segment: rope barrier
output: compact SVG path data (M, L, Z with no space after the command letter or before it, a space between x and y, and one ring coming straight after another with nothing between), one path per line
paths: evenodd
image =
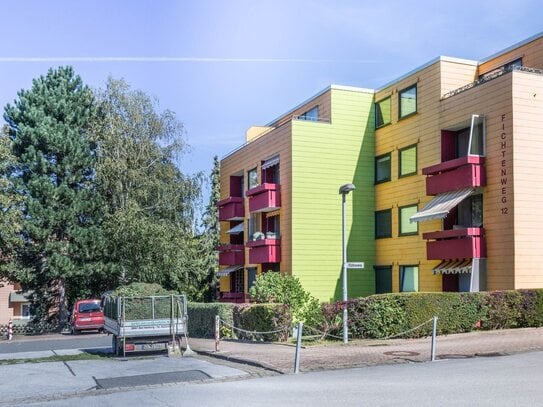
M424 322L414 327L402 332L382 338L378 338L384 340L397 338L406 334L412 332L433 321L433 319ZM313 332L320 335L324 338L325 337L329 337L337 339L343 339L342 337L323 332L313 327L309 326L304 326L305 329L308 329Z
M251 331L236 327L233 325L221 319L219 319L220 322L225 325L237 331L249 334L271 334L283 332L288 330L291 327L284 327L280 329L272 331L267 331L263 332L257 331Z
M407 333L412 332L429 323L433 321L433 317L432 319L428 320L413 328L407 330L403 332L383 338L381 339L392 339L403 335Z

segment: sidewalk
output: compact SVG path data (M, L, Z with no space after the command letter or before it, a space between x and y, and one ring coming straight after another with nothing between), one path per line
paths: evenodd
M300 362L300 371L324 370L391 363L420 362L431 361L431 337L417 339L367 340L354 340L345 345L341 343L333 344L304 346L301 351ZM526 328L512 330L482 331L460 334L438 336L436 340L436 359L444 359L507 355L512 353L539 350L543 350L543 328ZM215 339L189 338L189 346L196 352L240 363L263 367L281 373L292 373L294 369L295 346L290 344L270 343L229 340L220 340L219 352L215 352Z

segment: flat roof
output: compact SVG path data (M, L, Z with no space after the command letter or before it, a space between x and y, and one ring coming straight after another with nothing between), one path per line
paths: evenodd
M365 93L375 93L375 90L366 88L357 87L332 84L323 89L316 94L300 103L293 108L286 112L287 113L282 114L264 126L270 127L271 126L282 118L290 114L304 105L317 98L323 94L333 89Z

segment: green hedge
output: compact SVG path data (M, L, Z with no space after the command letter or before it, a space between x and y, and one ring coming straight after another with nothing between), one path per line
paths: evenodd
M244 304L222 303L188 303L188 328L189 336L203 338L213 338L215 334L215 316L217 315L228 324L247 331L266 332L274 331L284 327L290 327L292 319L289 306L281 304ZM221 327L221 338L232 338L273 341L286 340L288 335L287 330L279 333L269 334L254 334L233 330L222 322Z
M477 329L504 329L522 327L543 327L543 289L503 291L472 293L405 293L377 295L351 300L347 303L348 309L350 336L354 338L382 338L402 333L431 319L434 315L438 317L438 334L446 334L467 332ZM341 333L343 303L323 304L324 323L319 327L323 331L337 336ZM420 337L430 334L431 324L426 325L404 337Z
M233 317L235 304L229 303L193 303L189 302L187 307L188 317L188 332L191 337L200 338L214 338L215 334L215 316L218 315L221 319L229 324L233 325L234 321ZM232 330L222 323L221 328L221 338L232 338L233 334Z
M288 338L288 332L292 322L292 318L289 306L284 304L277 304L240 304L234 307L234 325L248 331L263 332L270 332L265 334L256 334L239 331L235 333L239 339L245 339L269 341L286 341ZM281 332L273 332L279 330Z

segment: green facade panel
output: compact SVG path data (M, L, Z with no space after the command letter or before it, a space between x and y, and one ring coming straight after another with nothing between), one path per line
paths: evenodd
M331 99L332 105L330 123L299 121L292 121L292 274L299 278L305 288L322 301L338 300L342 298L341 196L338 188L345 183L355 183L356 190L347 195L346 210L347 240L347 260L351 262L365 262L365 268L348 270L348 296L351 298L373 294L375 287L373 267L375 256L374 221L375 200L374 193L374 128L373 93L331 88Z

